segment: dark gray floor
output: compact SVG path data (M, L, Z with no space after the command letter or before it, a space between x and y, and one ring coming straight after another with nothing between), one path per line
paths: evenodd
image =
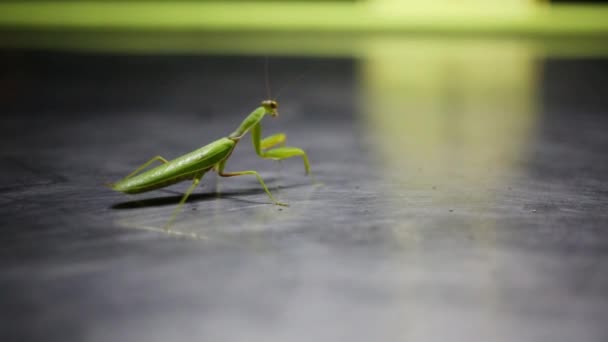
M511 164L481 163L483 157L455 153L443 173L412 162L401 164L384 160L393 152L397 161L408 151L396 143L387 155L374 150L378 139L397 139L369 129L361 108L355 60L271 59L272 85L289 84L280 96L282 117L265 121L267 132L286 131L291 144L308 150L316 177L324 186L313 186L297 159L280 164L256 158L248 140L241 144L228 164L229 170L258 169L277 197L291 204L287 209L272 205L254 178L219 179L208 174L173 227L184 236L168 235L159 230L170 215L187 184L132 197L105 189L104 182L117 180L154 155L172 158L231 132L265 95L262 58L106 56L5 51L0 56L6 71L1 81L1 118L0 238L0 334L2 341L32 340L63 341L160 341L183 340L238 341L606 341L608 308L608 154L607 60L544 60L537 91L537 121ZM485 146L476 145L467 151L497 151L491 141ZM495 121L501 110L489 107L484 120ZM452 150L452 146L435 145L429 154ZM446 127L448 136L457 128Z

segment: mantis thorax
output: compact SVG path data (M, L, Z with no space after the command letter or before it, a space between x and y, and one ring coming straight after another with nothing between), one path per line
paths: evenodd
M235 131L230 134L229 138L236 140L240 139L244 135L255 125L263 119L264 115L269 114L273 117L277 117L278 115L277 109L279 104L273 100L265 100L261 102L261 106L257 108L250 114L245 118L241 124Z

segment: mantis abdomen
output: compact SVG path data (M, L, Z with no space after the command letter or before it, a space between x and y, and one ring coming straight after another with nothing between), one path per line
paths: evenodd
M236 144L234 140L227 138L222 138L203 147L147 171L131 177L128 177L112 185L112 189L129 194L141 193L165 187L185 180L192 179L196 176L204 174L230 155Z

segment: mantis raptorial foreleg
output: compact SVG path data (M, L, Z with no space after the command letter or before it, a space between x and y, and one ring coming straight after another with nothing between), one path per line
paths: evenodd
M169 162L164 158L161 156L156 156L154 157L145 163L143 164L130 174L123 179L128 179L134 176L140 172L151 164L155 161L159 161L165 164Z
M260 146L262 150L265 150L277 145L284 146L285 146L286 138L286 134L282 133L278 133L267 137L263 139L261 139Z
M195 177L192 184L184 194L178 205L174 210L169 220L166 224L164 228L164 229L168 231L170 226L174 220L184 204L187 200L190 195L193 191L199 184L204 174L205 173L195 176Z
M234 172L224 172L225 164L225 160L218 165L217 172L219 176L224 177L232 177L246 175L255 175L261 185L269 197L275 204L284 206L288 206L288 203L281 202L274 198L274 197L269 190L262 178L257 171L250 170Z
M295 147L280 147L269 150L265 150L279 144L284 145L287 136L283 133L276 134L263 139L261 137L263 131L259 122L252 127L252 140L256 153L261 157L266 159L281 160L297 156L301 156L303 160L306 174L311 174L310 165L307 154L302 149Z
M310 164L306 153L302 149L294 147L280 147L265 151L262 151L261 157L276 160L280 160L298 156L301 156L303 160L306 174L310 174Z

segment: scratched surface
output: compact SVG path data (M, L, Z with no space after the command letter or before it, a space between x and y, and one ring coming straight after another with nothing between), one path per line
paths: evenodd
M533 109L508 109L483 100L459 101L459 91L446 91L432 101L444 105L435 110L421 105L417 117L450 117L449 124L434 126L413 121L401 127L399 115L385 127L378 117L391 114L389 106L372 115L362 102L371 97L357 60L270 59L272 86L281 87L279 120L265 119L265 132L286 131L290 144L309 151L314 174L324 186L312 186L299 159L277 163L256 158L248 139L242 142L228 164L228 170L258 169L277 197L291 204L288 208L273 206L254 178L220 179L209 173L175 222L173 236L160 232L188 183L133 197L109 191L103 184L120 178L155 154L171 158L229 133L266 95L261 57L133 56L4 51L0 54L5 72L1 80L0 259L0 336L2 341L33 340L60 341L467 341L606 341L608 308L608 116L606 89L607 60L542 60L539 81L533 85ZM458 144L459 116L479 110L484 114L473 122L499 122L465 134L483 139ZM535 117L534 124L498 143L502 131L524 129L501 123L526 111L522 117ZM409 147L407 137L436 134L431 127L441 131L442 142Z

